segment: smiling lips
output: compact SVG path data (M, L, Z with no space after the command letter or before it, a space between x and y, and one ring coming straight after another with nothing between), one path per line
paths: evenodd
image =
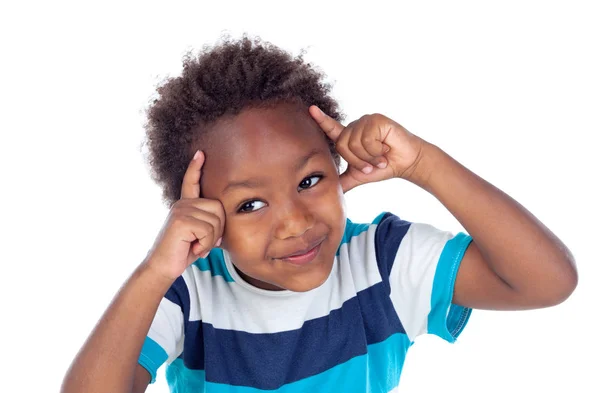
M319 252L324 239L321 239L311 245L307 248L303 249L279 258L283 261L298 265L303 265L308 263L312 261L316 257Z

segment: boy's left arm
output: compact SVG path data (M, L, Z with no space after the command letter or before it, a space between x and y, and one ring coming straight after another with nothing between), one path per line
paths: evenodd
M434 195L458 220L473 239L462 260L455 285L453 303L467 307L483 309L512 310L547 307L561 303L572 293L577 284L577 273L572 255L566 246L546 227L514 199L473 173L437 147L417 137L389 118L378 114L364 116L345 127L313 106L309 112L324 131L336 144L336 149L348 163L348 168L339 178L344 192L362 184L397 177L409 180Z

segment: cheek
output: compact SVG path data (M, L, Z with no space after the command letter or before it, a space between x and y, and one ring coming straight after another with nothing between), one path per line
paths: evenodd
M315 203L316 211L320 216L325 218L331 227L335 230L343 233L345 226L346 217L345 210L345 202L342 189L337 182L321 199L319 203Z
M247 225L237 222L226 226L225 234L226 244L225 244L227 251L238 259L255 259L259 256L262 257L267 239L265 234L266 230L260 230L254 222L253 225Z

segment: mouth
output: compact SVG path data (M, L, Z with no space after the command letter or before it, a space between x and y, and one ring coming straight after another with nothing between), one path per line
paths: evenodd
M315 259L318 254L325 239L323 238L312 244L307 248L300 250L277 259L297 265L304 265L310 262Z

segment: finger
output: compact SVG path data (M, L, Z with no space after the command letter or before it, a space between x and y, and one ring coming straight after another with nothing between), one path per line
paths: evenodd
M192 206L182 211L187 216L192 217L197 220L206 222L212 226L213 228L212 232L215 234L215 243L222 236L223 232L224 223L222 219L217 215L209 211L203 210L198 209Z
M208 253L215 245L220 236L216 233L216 228L206 221L198 220L193 217L188 217L190 224L190 229L193 235L198 239L191 243L192 251L197 255Z
M368 163L373 166L377 166L381 161L380 154L372 154L367 148L367 143L370 148L372 144L377 142L373 140L375 138L369 135L373 133L371 129L363 127L353 130L348 142L348 147L350 151L360 159Z
M361 138L362 147L364 148L367 154L374 158L370 162L374 165L382 169L387 166L387 160L385 154L391 149L384 143L378 138L379 134L375 135L367 135L363 134Z
M192 252L195 256L199 256L202 258L206 258L210 253L212 249L208 251L204 251L204 248L198 243L194 243L192 247ZM221 239L219 239L213 248L215 247L219 247L221 243Z
M203 258L206 258L210 253L212 249L206 251L200 243L194 243L192 247L192 252L195 256Z
M183 199L200 198L200 189L201 169L203 165L205 160L205 156L202 151L198 150L189 164L184 176L182 183L181 198Z
M220 236L213 225L203 219L199 219L188 213L186 214L180 214L176 217L173 218L177 233L173 234L180 240L187 243L192 246L196 243L200 243L204 250L210 250L216 242Z
M186 219L191 218L198 221L204 221L211 225L213 229L211 230L215 235L214 243L213 247L218 247L221 243L225 226L225 213L221 202L217 200L207 199L182 199L177 202L172 210L174 215ZM184 238L193 245L197 239L188 233Z
M349 145L352 134L351 132L343 132L336 144L336 149L340 154L344 160L348 163L349 167L353 167L363 172L363 173L368 174L372 172L373 168L370 162L359 157L355 154L353 150Z
M197 199L191 202L191 210L189 214L199 219L205 219L213 225L219 234L219 237L223 235L225 223L225 214L223 206L219 200L207 199Z
M356 179L352 174L355 173L360 173L354 168L349 167L345 172L340 175L339 179L342 190L344 194L354 188L362 184L362 182Z
M320 127L330 139L336 142L341 134L345 127L340 123L334 119L327 115L319 108L315 105L313 105L309 108L309 112L313 118L319 125Z

